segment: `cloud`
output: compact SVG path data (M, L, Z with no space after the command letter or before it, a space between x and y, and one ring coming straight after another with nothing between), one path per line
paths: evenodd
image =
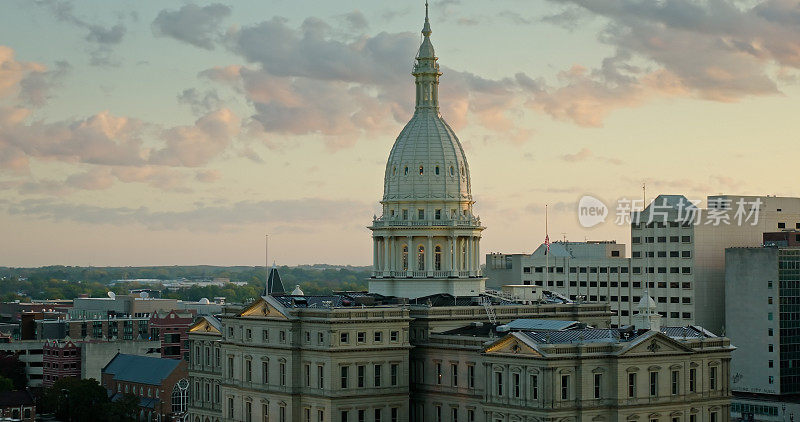
M183 6L178 10L162 10L155 19L152 24L153 33L158 36L169 37L208 50L214 50L214 41L220 36L219 27L223 20L231 14L231 7L217 3L201 7L191 3Z
M240 127L240 120L234 113L227 109L221 109L205 115L196 121L194 125L173 127L164 131L162 136L166 141L166 147L154 152L150 160L152 163L173 166L195 167L203 165L224 151L230 144L234 136L238 134Z
M110 26L106 26L99 24L90 22L76 15L73 10L73 5L70 1L52 0L37 0L35 4L46 7L50 10L59 21L67 23L79 28L86 30L85 40L92 44L94 47L90 49L90 64L97 66L115 66L119 64L118 60L112 57L113 49L114 46L121 44L127 32L127 27L121 22Z
M87 190L100 190L110 188L114 183L114 178L107 169L99 168L93 168L83 173L74 174L68 177L65 182L67 185L75 188Z
M588 148L584 147L576 153L572 154L565 154L561 156L562 160L569 162L578 162L585 161L590 159L594 159L606 162L611 164L618 165L623 164L623 161L617 158L598 156Z
M213 232L221 230L237 229L252 224L260 224L292 226L305 226L309 223L338 225L355 215L369 211L368 205L359 202L346 200L331 200L315 198L288 200L245 201L208 206L198 203L193 209L174 211L158 211L147 208L109 207L61 202L50 199L29 199L14 203L7 203L6 210L10 215L18 215L52 221L69 221L93 225L104 224L120 225L127 224L138 224L154 230L173 230L186 229Z
M218 170L200 170L195 173L195 179L203 183L213 183L221 178L221 172Z
M47 71L41 71L31 72L19 82L20 89L19 96L23 103L38 107L44 105L52 96L51 91L54 86L58 85L71 68L70 64L64 61L58 61L55 65L55 69Z
M222 104L222 102L216 90L206 90L202 92L200 90L193 88L186 89L179 93L177 97L179 103L189 105L192 110L195 114L204 114L220 108Z
M583 11L574 17L562 16L564 25L570 26L585 13L605 18L608 22L597 39L616 49L616 68L627 66L630 71L626 82L612 81L601 68L584 74L555 91L550 100L557 105L541 108L557 117L573 119L581 125L598 126L611 108L636 106L653 97L676 94L723 102L736 101L749 96L773 95L779 93L778 76L771 73L774 66L797 69L800 65L800 19L796 2L783 0L766 0L749 7L742 3L728 0L697 2L682 0L651 1L635 0L549 0L568 8L578 7ZM656 69L636 68L636 62L654 64ZM596 104L609 105L603 112Z

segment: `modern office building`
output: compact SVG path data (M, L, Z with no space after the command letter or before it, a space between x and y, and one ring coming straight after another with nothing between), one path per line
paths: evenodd
M800 416L800 402L797 398L800 391L800 339L797 334L800 327L800 246L776 246L774 239L784 237L793 242L799 232L785 233L765 233L765 241L772 244L764 247L742 248L730 248L726 250L726 309L727 333L738 349L733 355L731 371L735 416L753 416L754 420L777 421L786 416L785 409Z
M597 241L577 242L557 241L550 244L549 253L546 245L542 244L531 254L511 254L493 253L487 254L485 270L487 287L500 290L504 284L541 286L545 289L562 295L574 301L599 302L608 303L616 314L612 319L612 325L619 326L631 324L635 309L642 293L634 294L631 273L631 260L626 257L626 246L612 241Z

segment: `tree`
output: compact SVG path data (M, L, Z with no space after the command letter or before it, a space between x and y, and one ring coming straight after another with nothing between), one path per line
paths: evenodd
M109 416L111 420L118 421L136 421L138 416L139 406L140 401L138 397L132 394L125 393L118 401L109 404Z
M11 379L1 376L0 377L0 392L12 391L14 388L13 382Z
M44 412L54 413L59 420L68 421L111 421L111 404L108 398L106 390L94 379L80 379L73 377L67 377L58 380L49 388L45 390L41 401Z
M27 377L25 371L25 364L21 362L16 354L8 354L0 356L0 376L8 379L12 382L14 390L21 390L27 388Z

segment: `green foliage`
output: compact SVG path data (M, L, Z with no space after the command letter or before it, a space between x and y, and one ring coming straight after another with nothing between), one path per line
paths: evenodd
M12 380L8 378L1 376L0 377L0 392L3 392L10 391L14 390L14 385Z
M58 380L49 388L44 391L41 401L42 408L44 413L54 413L59 420L68 421L110 421L114 420L113 410L116 406L110 402L105 389L94 379L80 379L73 377L66 377Z
M0 300L5 301L35 299L72 299L84 294L94 297L104 296L110 289L118 294L125 294L131 288L151 287L161 288L133 282L121 282L109 287L110 281L132 279L152 279L165 280L211 278L226 278L236 282L247 282L244 286L229 285L223 286L198 286L187 289L163 291L163 297L190 300L223 296L230 302L246 302L260 295L265 284L265 267L172 266L168 267L89 267L49 266L36 268L16 268L0 267ZM350 290L357 291L366 289L370 270L365 267L304 266L300 267L280 267L279 271L285 288L290 291L298 284L306 294L329 294L334 291Z
M0 356L0 376L11 381L14 390L21 390L27 388L27 378L25 372L25 364L19 360L17 356L13 354Z

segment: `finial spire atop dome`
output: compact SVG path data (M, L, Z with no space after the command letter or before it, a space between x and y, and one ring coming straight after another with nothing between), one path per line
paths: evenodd
M430 39L430 36L432 32L428 15L429 7L427 0L426 2L425 22L422 31L424 37L419 49L412 74L415 76L417 88L416 101L416 109L419 110L423 109L438 110L438 79L441 74L433 46Z
M422 32L425 37L429 37L432 32L430 25L428 13L429 9L428 1L426 0L425 7L425 21Z

